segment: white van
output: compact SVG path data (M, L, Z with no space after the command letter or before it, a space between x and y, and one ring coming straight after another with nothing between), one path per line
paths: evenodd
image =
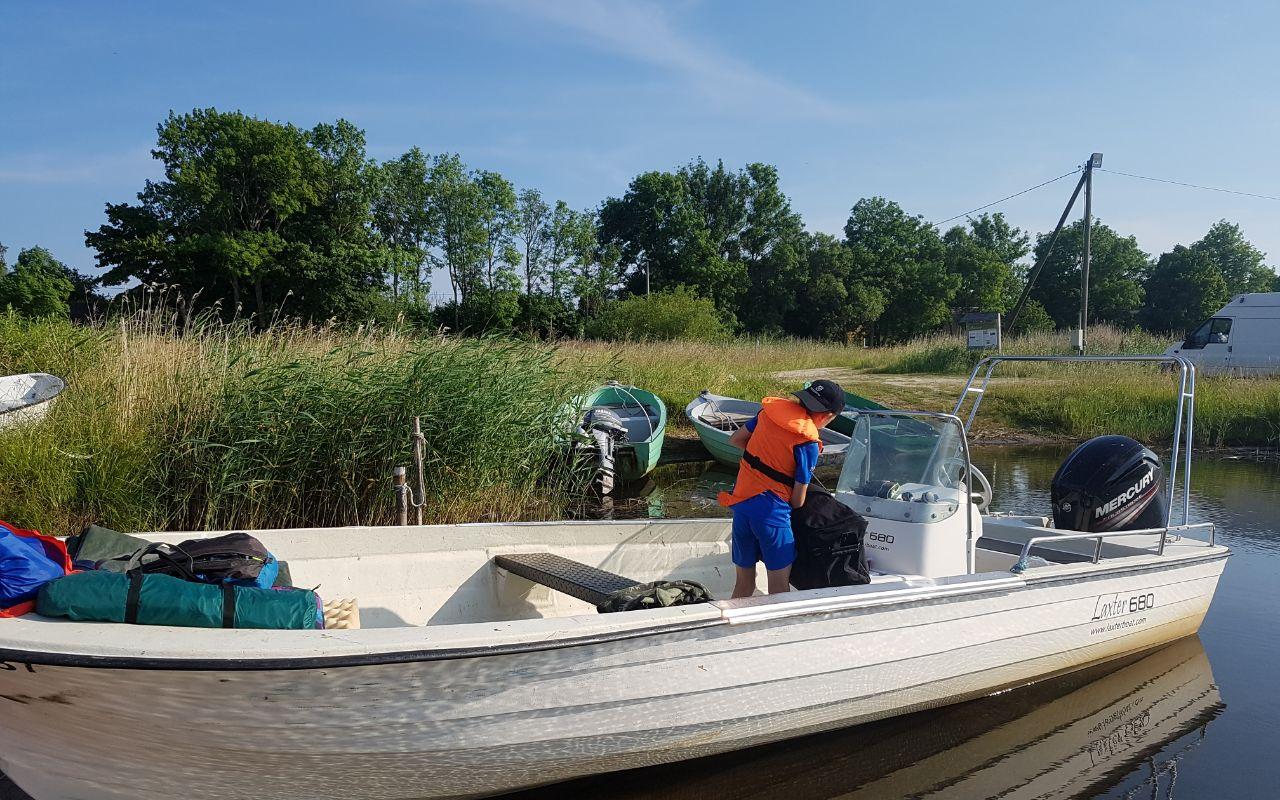
M1183 342L1173 345L1166 351L1166 355L1180 355L1194 362L1199 372L1205 374L1263 375L1280 373L1280 292L1243 294L1235 297L1211 318L1189 333Z

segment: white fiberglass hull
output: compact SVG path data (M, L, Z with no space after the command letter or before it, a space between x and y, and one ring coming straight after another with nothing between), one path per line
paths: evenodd
M1195 632L1209 606L1228 551L1222 548L1198 548L1187 556L1136 558L1035 569L1023 576L989 573L885 591L827 590L717 603L682 623L603 636L413 653L370 654L352 661L305 659L256 667L252 658L167 669L161 661L110 660L69 666L75 659L16 654L5 638L0 673L0 767L35 798L342 798L429 798L485 795L589 774L695 757L950 703L1147 649ZM340 641L346 631L322 634Z
M37 421L43 418L59 395L66 388L63 380L55 376L43 373L31 373L0 377L0 429Z

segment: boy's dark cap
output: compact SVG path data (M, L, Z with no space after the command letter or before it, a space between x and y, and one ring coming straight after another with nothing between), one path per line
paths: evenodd
M839 414L844 410L844 391L837 383L827 380L816 380L805 388L794 393L798 400L811 412L825 412Z

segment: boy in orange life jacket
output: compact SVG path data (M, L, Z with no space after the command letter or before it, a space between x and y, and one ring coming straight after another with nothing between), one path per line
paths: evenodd
M754 593L757 561L763 561L767 570L769 594L789 591L789 575L796 553L791 524L791 509L803 506L821 447L819 432L844 409L844 392L837 383L821 379L793 395L798 399L764 397L760 414L731 436L730 443L744 451L733 492L720 492L719 503L733 508L732 559L737 571L733 598L747 597Z

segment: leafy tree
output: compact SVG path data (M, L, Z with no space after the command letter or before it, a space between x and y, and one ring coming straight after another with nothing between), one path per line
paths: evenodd
M593 338L613 340L696 340L712 341L726 338L729 333L714 302L699 296L688 287L681 286L670 290L629 297L606 304L600 316L588 323L587 334Z
M551 209L543 199L540 192L534 189L526 189L520 193L517 205L517 236L523 244L523 260L526 276L526 294L533 295L535 286L540 279L543 259L547 238L544 233L549 222Z
M947 258L949 271L960 276L962 282L955 301L956 307L1000 311L1011 309L1021 290L1024 267L1018 262L1030 252L1030 237L1018 228L1009 224L1002 213L984 214L969 220L967 230L957 227L943 236L948 248Z
M45 248L33 247L21 251L12 270L9 271L0 256L0 310L10 310L25 316L36 317L68 317L70 312L69 301L74 289L71 272L65 265L58 261Z
M596 241L596 225L594 216L589 212L581 212L571 209L564 201L558 201L544 230L543 256L551 297L562 298L573 289L575 272L592 257Z
M500 273L514 274L521 255L513 242L518 229L517 198L513 185L498 173L480 170L473 177L479 196L481 221L485 235L484 259L485 275L485 285L491 290L498 289Z
M233 309L248 307L260 324L281 310L287 297L297 312L317 316L362 314L367 296L379 290L387 259L369 232L372 165L364 158L364 134L345 120L308 131L240 114L207 109L168 117L158 128L157 145L151 154L164 165L164 179L147 183L138 196L139 204L107 204L107 223L85 236L87 244L97 250L97 264L107 270L102 282L112 286L136 278L145 283L176 284L207 302L228 299Z
M1143 310L1143 322L1148 329L1161 332L1185 332L1212 314L1230 299L1231 293L1219 269L1206 251L1177 245L1173 250L1162 255L1151 272L1146 284L1146 306Z
M811 236L806 256L808 281L802 286L797 298L799 310L790 316L787 331L802 336L840 341L845 341L848 337L865 333L883 313L887 297L881 289L862 279L852 251L835 237L819 233Z
M429 277L423 274L427 249L434 242L428 181L429 165L426 156L415 147L398 158L380 165L377 175L377 190L372 202L371 214L374 228L390 252L392 262L390 269L393 297L399 297L401 276L412 278L414 295L420 299L429 289Z
M454 308L460 312L461 304L472 291L483 285L482 272L488 240L482 194L479 187L468 174L465 166L456 154L438 156L434 159L428 182L429 192L434 210L434 240L436 245L431 261L447 270L454 296ZM455 323L459 323L461 318L455 314Z
M1053 319L1039 302L1035 300L1028 300L1018 318L1016 327L1010 332L1020 334L1039 332L1049 332L1055 330L1056 326Z
M742 321L749 330L778 329L788 312L795 307L798 287L803 282L804 252L802 223L778 188L776 168L761 164L749 164L744 170L730 171L719 161L714 168L699 159L673 173L649 172L635 178L622 198L608 198L600 210L600 245L617 249L620 267L627 272L626 287L632 294L684 285L713 300L725 315L743 314Z
M1140 250L1134 237L1122 237L1100 221L1094 221L1091 238L1090 301L1090 323L1107 322L1123 327L1133 327L1144 301L1144 285L1149 267L1148 256ZM1042 305L1060 329L1076 327L1079 321L1081 267L1083 247L1083 219L1063 230L1030 295ZM1049 247L1050 235L1044 233L1038 237L1034 255L1038 262Z
M1270 291L1277 274L1264 264L1265 254L1245 239L1238 225L1228 222L1224 219L1214 224L1203 238L1191 245L1192 250L1206 255L1220 272L1227 288L1228 297L1242 293Z
M951 316L951 304L960 285L960 278L947 272L943 244L935 229L920 216L909 216L897 204L880 197L858 200L845 226L845 243L853 255L857 279L866 284L881 288L886 296L885 310L875 325L875 335L882 340L899 341L921 335L947 322Z

